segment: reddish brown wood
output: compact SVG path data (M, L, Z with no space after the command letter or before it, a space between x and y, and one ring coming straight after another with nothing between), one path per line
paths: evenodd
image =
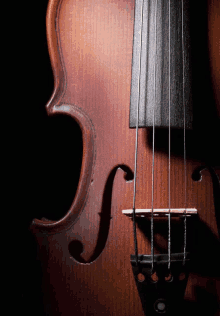
M134 254L132 223L131 219L122 214L122 209L132 209L133 181L125 179L127 169L134 170L135 138L135 130L129 128L129 114L134 8L134 1L114 0L50 0L47 15L47 35L49 51L54 74L54 92L46 107L49 115L59 113L69 115L80 124L83 136L83 156L81 173L77 192L71 207L65 217L56 222L43 219L35 219L31 227L39 247L39 257L42 263L44 274L44 294L45 306L49 307L47 315L55 316L84 315L113 315L128 316L144 315L133 277L130 262L130 254ZM187 160L187 208L197 208L201 227L204 225L214 241L217 242L218 232L215 216L212 182L208 171L203 172L202 181L196 182L191 179L192 172L199 164L192 160ZM148 141L148 129L140 129L139 136L137 195L136 209L151 209L151 180L152 150ZM155 185L154 208L168 208L168 157L166 152L155 151ZM185 208L184 181L184 163L181 157L171 156L171 208ZM198 288L205 289L207 282L212 281L211 292L220 298L220 276L201 275L195 268L191 273L186 292L185 299L192 303L199 304ZM142 231L137 229L139 253L150 253L149 241ZM158 232L155 238L157 253L166 245L166 236ZM217 100L219 99L219 79L212 60ZM214 44L210 48L215 51L213 59L220 60ZM80 254L80 242L84 248ZM212 29L210 21L210 35L212 38ZM220 315L218 311L211 315ZM210 16L214 12L211 7ZM199 236L203 242L205 237Z

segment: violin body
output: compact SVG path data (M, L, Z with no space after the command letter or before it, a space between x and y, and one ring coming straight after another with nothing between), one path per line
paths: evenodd
M38 255L42 265L45 315L77 315L118 315L125 316L144 315L144 313L132 270L130 259L130 255L134 254L133 223L131 218L121 212L132 208L133 203L135 152L135 129L129 127L131 73L134 21L134 1L115 0L50 0L47 15L47 34L49 51L54 75L54 92L46 107L49 115L68 115L79 124L82 132L83 144L82 166L77 191L72 204L66 215L57 222L46 219L34 219L31 228L39 248ZM209 169L201 170L201 178L196 179L191 176L201 167L201 161L190 157L186 160L186 176L183 156L171 151L171 158L169 162L167 147L157 149L157 138L159 144L161 133L156 132L155 151L154 209L169 209L169 198L172 209L185 208L185 199L187 195L187 208L198 209L196 224L191 230L196 236L193 243L187 235L187 243L196 254L195 262L192 266L186 288L184 299L186 303L184 311L209 311L209 315L220 315L220 282L218 249L212 250L219 245L215 201L213 197L213 178ZM140 128L138 134L138 149L136 209L150 209L152 192L152 144L150 140L153 131L147 128ZM150 239L150 219L137 220L137 234L138 250L140 254L149 254L151 250ZM155 253L165 253L167 249L167 218L155 223ZM179 220L174 220L171 235L173 239L172 251L181 252L183 243L183 223ZM170 162L170 193L168 187L168 166Z

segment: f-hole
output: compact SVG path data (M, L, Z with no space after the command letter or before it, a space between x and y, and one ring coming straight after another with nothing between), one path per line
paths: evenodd
M82 243L78 240L74 240L69 243L69 250L70 254L74 259L80 263L86 264L91 263L97 259L100 255L104 249L106 244L109 232L111 217L111 213L112 195L114 179L118 169L122 169L125 173L124 178L127 182L133 180L134 175L132 171L128 166L124 165L117 165L110 173L107 179L105 186L102 203L101 212L99 213L100 217L100 221L98 234L97 243L93 252L90 258L86 261L81 255L84 248Z

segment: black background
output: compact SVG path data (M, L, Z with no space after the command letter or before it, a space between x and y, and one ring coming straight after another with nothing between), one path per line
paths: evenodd
M14 20L11 24L13 32L12 54L10 58L11 72L7 71L10 77L8 82L11 89L8 94L9 104L10 127L8 131L13 131L8 141L7 148L9 155L8 159L7 180L9 192L9 197L7 218L12 224L6 235L11 235L9 245L10 259L12 263L10 270L11 281L10 296L13 302L9 309L13 308L25 315L44 315L43 308L43 297L41 285L42 275L40 263L37 259L37 245L29 229L32 219L45 217L54 220L58 220L64 216L72 203L77 186L80 170L82 151L82 141L81 132L74 120L66 116L57 116L49 117L46 112L45 106L52 94L54 84L52 71L49 58L46 36L46 11L49 0L25 1L13 7L15 15Z

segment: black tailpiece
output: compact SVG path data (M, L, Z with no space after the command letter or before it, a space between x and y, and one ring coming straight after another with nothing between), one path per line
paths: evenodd
M168 255L164 254L154 255L154 273L152 274L152 255L138 255L138 265L136 265L135 255L131 255L131 262L137 287L145 315L151 316L160 315L181 315L181 305L183 300L189 272L189 253L185 253L185 261L183 253L177 253L175 254L171 254L170 267L170 272L168 269Z

